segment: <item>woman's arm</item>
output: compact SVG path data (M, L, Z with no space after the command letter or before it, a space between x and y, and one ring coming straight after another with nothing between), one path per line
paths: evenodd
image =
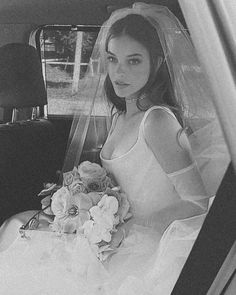
M178 140L178 134L182 128L177 119L166 111L162 109L156 109L151 111L145 121L144 128L144 133L145 139L148 145L152 151L165 172L168 174L178 171L192 164L192 160L190 152L191 149L188 141L186 135L185 137L183 132Z
M159 212L157 216L153 216L157 223L162 224L161 227L168 225L174 220L181 219L205 213L208 207L208 197L205 190L204 185L196 165L191 156L191 149L186 135L183 131L179 139L178 134L182 128L178 121L172 115L161 109L151 111L146 120L144 128L145 140L163 169L166 173L178 194L180 198L175 203Z

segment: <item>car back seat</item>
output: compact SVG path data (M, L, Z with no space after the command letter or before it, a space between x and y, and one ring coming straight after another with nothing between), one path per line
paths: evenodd
M57 138L54 125L48 119L40 118L41 119L19 121L8 123L0 124L0 225L7 217L24 210L40 208L40 200L35 195L42 189L44 181L55 181L55 173L58 168ZM11 43L0 48L0 107L4 109L18 109L36 107L43 107L47 102L46 92L39 57L35 48L27 44L19 43Z

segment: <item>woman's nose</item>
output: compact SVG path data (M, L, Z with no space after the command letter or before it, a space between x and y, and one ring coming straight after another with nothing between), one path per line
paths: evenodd
M116 72L119 74L124 74L125 73L125 69L123 64L122 63L118 63L117 65Z

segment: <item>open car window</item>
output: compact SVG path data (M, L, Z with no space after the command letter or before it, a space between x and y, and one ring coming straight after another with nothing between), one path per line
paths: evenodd
M81 90L81 84L89 65L88 64L98 33L100 27L92 26L54 26L46 26L42 27L36 36L37 36L36 44L40 50L43 74L47 91L48 103L46 112L50 116L69 116L73 115L74 108L80 106L82 111L84 101L91 95L88 89ZM92 71L96 71L99 66L99 61L94 60Z

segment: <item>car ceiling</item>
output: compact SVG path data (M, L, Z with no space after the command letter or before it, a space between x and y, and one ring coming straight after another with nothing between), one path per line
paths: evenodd
M35 24L39 25L48 24L81 24L100 25L107 19L111 12L117 8L128 6L137 1L127 0L0 0L0 24ZM158 4L167 6L183 23L183 17L177 0L143 0L142 2Z

